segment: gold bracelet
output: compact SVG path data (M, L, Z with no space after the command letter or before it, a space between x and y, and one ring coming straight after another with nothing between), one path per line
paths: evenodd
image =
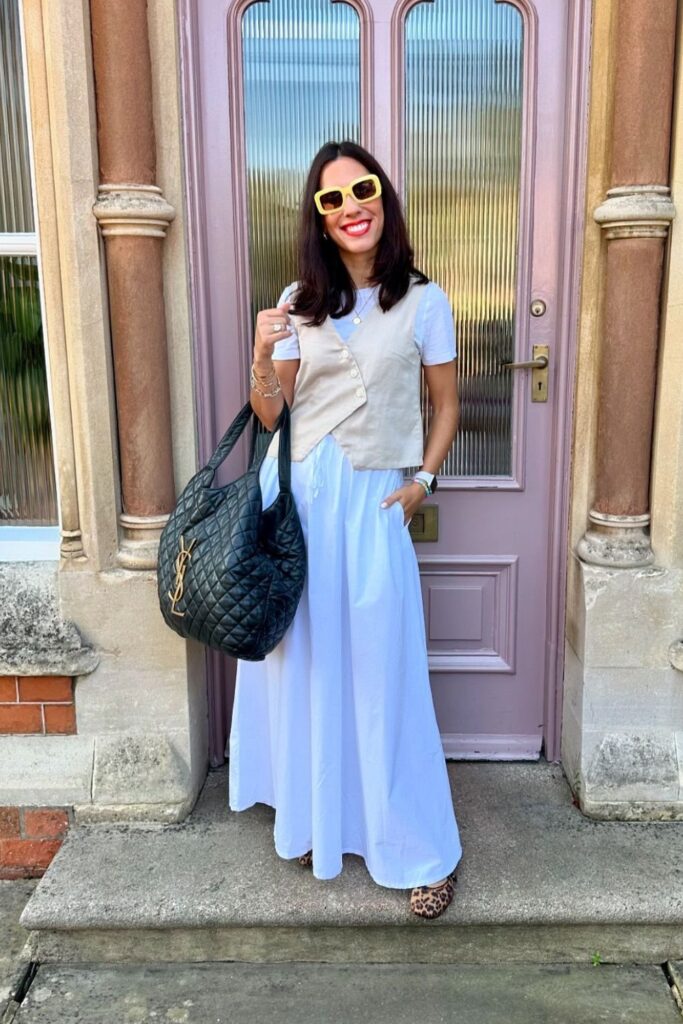
M282 391L280 384L275 390L267 392L260 390L257 386L252 385L252 389L257 393L263 397L274 397Z
M274 367L265 375L258 372L252 362L251 371L251 376L258 380L261 383L267 383L277 377Z
M266 378L259 378L255 375L253 363L250 374L250 384L253 390L263 397L274 397L281 392L281 386L277 375L274 370L272 375ZM271 386L277 384L275 390L269 391L263 391L258 385L265 387Z

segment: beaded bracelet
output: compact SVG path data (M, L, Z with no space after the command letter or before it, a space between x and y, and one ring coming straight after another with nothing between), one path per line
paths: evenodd
M419 483L423 487L425 491L426 496L431 496L431 490L429 486L425 481L420 478L414 477L413 482Z

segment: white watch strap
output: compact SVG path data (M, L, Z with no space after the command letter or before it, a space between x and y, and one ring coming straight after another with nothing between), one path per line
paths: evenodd
M430 486L435 478L435 474L429 472L427 471L421 470L414 474L415 477L425 480Z

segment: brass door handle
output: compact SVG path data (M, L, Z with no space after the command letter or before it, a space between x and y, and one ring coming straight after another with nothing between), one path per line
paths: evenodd
M500 363L501 367L513 369L520 368L531 368L531 402L546 402L548 398L548 384L549 346L545 344L533 344L532 349L533 359L524 361Z
M543 369L548 366L548 358L542 355L537 358L528 361L510 362L505 362L501 363L501 366L512 368L526 368Z

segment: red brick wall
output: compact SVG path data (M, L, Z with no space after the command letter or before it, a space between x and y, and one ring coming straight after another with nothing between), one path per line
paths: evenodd
M66 676L0 676L0 734L72 734L77 732L73 688L73 680Z
M0 676L0 734L73 734L77 732L74 700L73 679L66 676ZM42 875L60 846L73 814L71 807L22 807L0 806L0 879L35 877Z
M73 809L66 807L0 807L0 879L11 879L41 876L58 850L70 824Z

